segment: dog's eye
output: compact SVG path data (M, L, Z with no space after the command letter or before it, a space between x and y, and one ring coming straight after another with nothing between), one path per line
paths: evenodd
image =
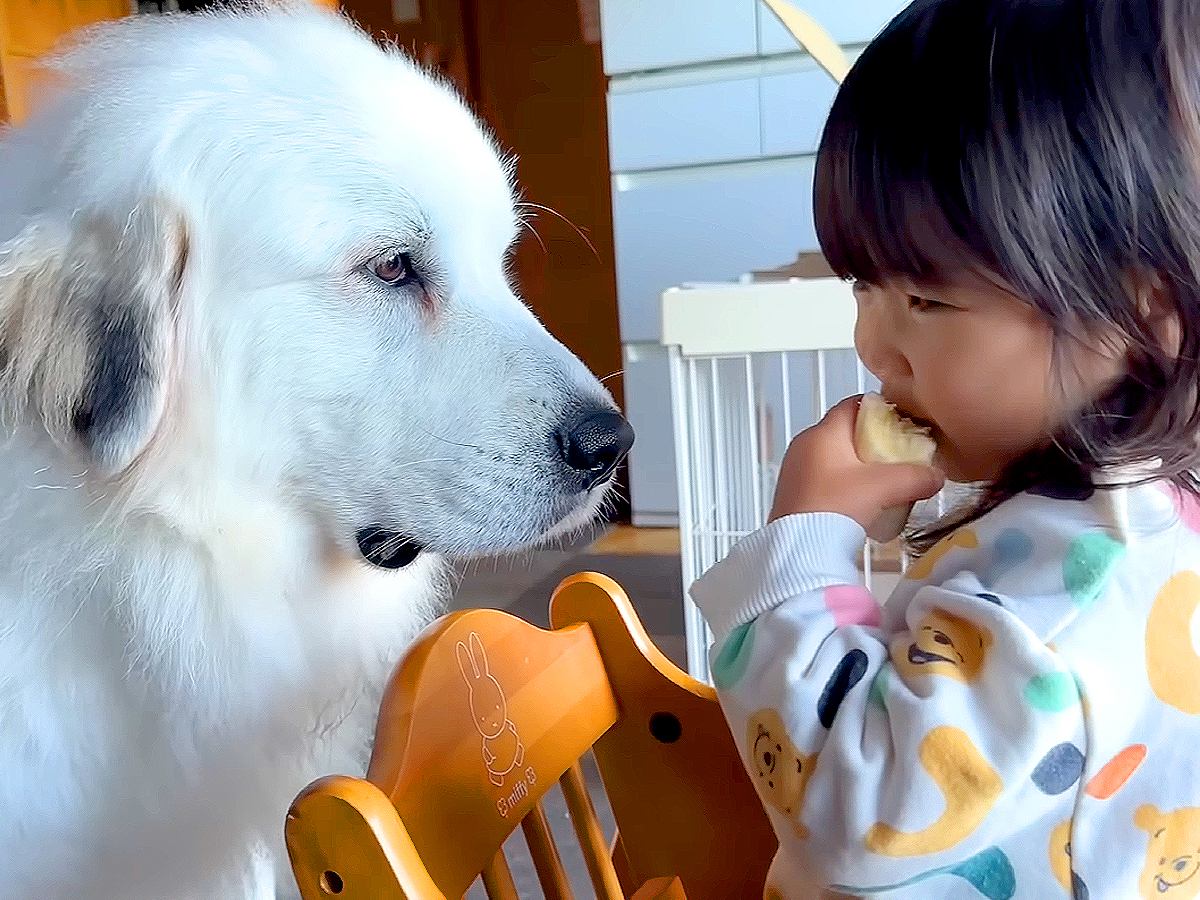
M416 281L417 277L413 268L411 258L407 253L399 252L393 252L378 258L370 263L370 270L374 276L388 286L402 286Z

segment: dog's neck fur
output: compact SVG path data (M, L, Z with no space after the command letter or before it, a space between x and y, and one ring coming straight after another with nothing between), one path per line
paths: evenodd
M0 594L14 595L15 605L37 604L40 616L55 609L58 631L67 645L74 624L103 618L125 645L129 675L176 688L170 704L194 704L197 717L224 716L230 691L240 695L239 709L248 714L246 695L274 683L289 686L298 696L283 699L264 689L261 703L268 706L303 697L314 685L298 673L320 673L332 684L347 684L330 667L360 670L351 683L395 658L418 617L396 607L407 573L383 573L351 558L317 531L309 517L280 501L280 486L243 460L216 459L198 444L200 436L172 434L169 442L187 452L153 445L131 471L116 479L96 479L33 422L25 422L0 448L0 531L10 546L0 558ZM88 608L60 608L56 597L82 597ZM437 598L429 597L418 618L426 619ZM322 646L305 643L321 635ZM316 629L302 620L322 622Z
M282 861L280 816L301 786L322 773L364 771L381 690L388 672L443 595L440 561L428 555L401 572L383 572L334 550L301 509L289 508L275 484L247 458L216 458L199 436L168 432L122 479L96 478L35 421L28 419L0 436L0 532L7 546L0 556L0 706L0 760L21 760L21 772L0 787L0 810L20 802L25 817L0 826L0 838L20 834L34 846L63 845L62 853L107 861L102 873L74 858L39 868L58 890L73 884L63 872L89 872L90 882L69 888L78 896L168 896L177 881L200 884L239 860L251 840L266 840ZM81 831L58 832L56 823L88 823L95 812L131 822L122 847L92 847ZM203 817L220 841L201 849L192 840ZM52 785L41 794L30 785Z

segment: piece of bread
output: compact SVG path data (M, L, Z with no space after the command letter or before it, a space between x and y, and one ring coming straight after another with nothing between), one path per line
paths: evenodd
M893 405L877 394L867 393L861 399L855 426L855 448L860 460L868 463L932 465L936 451L936 445L928 430L899 415ZM868 529L868 537L883 544L893 540L902 533L915 504L885 510L884 515Z

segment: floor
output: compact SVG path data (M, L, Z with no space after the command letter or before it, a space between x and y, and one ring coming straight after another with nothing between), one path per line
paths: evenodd
M548 624L548 602L553 589L563 578L581 571L595 571L611 576L625 588L655 643L670 658L683 667L686 663L678 532L667 529L615 528L604 534L553 549L541 550L516 559L489 559L476 562L466 571L452 607L459 609L485 606L504 609L544 627ZM579 851L561 793L556 788L542 801L575 896L593 896L583 858ZM543 896L522 833L518 829L504 849L521 898ZM602 826L610 836L614 830L612 814L599 787L599 776L590 758L584 760L585 772ZM481 900L487 896L478 882L467 896L471 900Z
M626 590L648 632L662 651L680 666L686 665L678 531L670 529L638 529L620 526L594 538L589 538L552 549L539 550L516 558L489 558L474 562L465 571L451 608L457 609L487 607L503 609L545 628L548 624L548 603L553 590L564 578L581 571L595 571L612 577Z

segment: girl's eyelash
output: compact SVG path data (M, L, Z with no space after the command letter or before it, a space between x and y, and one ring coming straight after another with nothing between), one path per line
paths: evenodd
M941 309L949 309L950 305L930 298L917 295L909 294L906 299L908 305L911 310L922 312L929 312ZM871 289L873 285L860 279L854 279L851 284L852 290L857 294Z
M946 308L946 304L927 298L909 294L908 301L909 308L918 311L931 311L940 308Z

